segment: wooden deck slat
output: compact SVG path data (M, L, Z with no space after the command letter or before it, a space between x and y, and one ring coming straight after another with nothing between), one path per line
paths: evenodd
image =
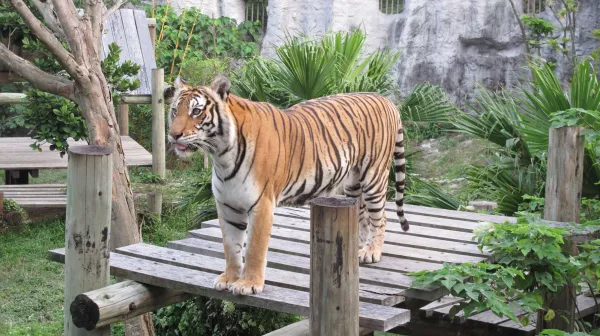
M68 155L65 155L61 158L58 152L49 150L49 144L42 145L42 152L33 151L29 146L34 140L27 137L17 137L15 138L0 138L0 169L46 169L57 168L62 169L67 168L68 160ZM152 155L129 136L122 136L123 149L125 154L125 159L127 166L152 166ZM70 146L87 145L87 142L83 140L75 141L69 138L68 142Z
M480 225L478 222L442 218L413 214L406 214L406 217L412 227L421 226L463 232L468 233L472 233L474 229ZM276 213L281 215L299 218L308 219L310 217L308 209L302 208L278 207L276 209ZM399 222L395 211L386 210L386 218L388 223L393 222Z
M441 268L442 264L436 264L403 259L397 258L389 257L382 259L379 263L360 266L366 269L361 272L360 278L366 282L393 287L397 287L394 276L387 274L385 276L373 271L379 271L395 273L405 273L420 270L433 270ZM169 242L168 247L175 249L195 253L224 258L222 242L209 241L193 238L187 238L181 240ZM267 258L268 264L275 268L283 269L308 274L309 270L310 262L308 257L289 254L279 252L271 250L268 251Z
M111 274L147 284L186 292L190 294L208 296L214 298L226 300L236 303L289 313L308 316L309 310L309 293L275 286L267 286L263 293L247 296L236 296L226 291L220 292L213 289L214 274L147 260L132 257L117 253L111 253L110 262ZM359 314L359 323L361 327L368 328L375 330L385 331L408 322L410 318L410 311L402 309L373 304L360 301ZM64 262L64 248L50 251L52 260Z
M454 253L464 255L479 257L485 257L490 254L486 252L481 252L475 244L464 243L421 237L408 237L401 233L390 232L386 230L385 239L385 244L419 248L426 250ZM309 228L309 224L305 221L300 220L296 225L294 229L286 228L278 223L286 222L286 219L275 215L273 231L277 231L276 236L280 238L298 242L308 242L310 237ZM202 223L203 227L219 227L218 220L213 220ZM421 228L415 228L414 231L419 231ZM302 231L294 230L301 227Z
M125 46L122 47L129 49L129 59L134 63L140 66L139 72L137 77L140 79L140 87L136 90L139 92L150 92L151 83L150 76L152 75L147 72L147 68L145 67L137 29L135 21L134 10L132 9L121 9L120 11L124 30L123 31L125 39ZM145 29L148 30L147 24ZM153 50L151 50L151 51L153 55Z
M418 214L438 217L441 218L454 219L478 222L487 221L498 223L503 223L507 221L511 223L516 223L516 217L505 216L501 215L491 215L472 212L452 210L442 209L409 204L404 204L403 209L405 213L412 214ZM394 202L386 202L386 210L396 211L396 206ZM308 205L302 208L308 209Z
M452 263L479 262L488 259L485 257L475 257L446 252L432 251L417 248L384 244L383 249L383 256L389 256L435 263L442 263L447 262ZM296 234L286 229L280 229L274 228L272 234L269 247L280 252L308 256L309 254L308 239L302 239L299 232ZM221 241L221 230L214 228L207 228L189 232L196 237L216 241ZM285 238L289 239L291 237L296 240L302 240L303 244L296 241L284 240L277 238Z
M213 273L217 275L221 274L225 268L225 260L218 258L161 247L145 244L136 244L117 249L119 253L139 258L197 270L207 272ZM309 292L309 275L267 267L265 274L265 282L270 285ZM386 293L395 292L399 296L405 294L400 290L395 290L367 284L361 284L360 291L360 300L364 302L369 302L377 304L392 305L400 302L391 302ZM377 294L381 292L385 294Z

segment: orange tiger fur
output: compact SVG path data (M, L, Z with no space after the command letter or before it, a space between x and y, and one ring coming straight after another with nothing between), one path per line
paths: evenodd
M230 290L236 294L260 293L264 287L264 271L275 206L279 204L303 204L315 197L334 193L341 188L347 196L360 198L360 241L359 260L364 263L378 262L381 258L386 222L384 207L392 153L395 161L397 214L404 230L409 230L402 208L405 177L403 133L398 111L392 102L380 95L372 93L348 93L306 101L282 111L268 103L250 101L229 93L230 83L225 77L219 77L209 86L191 87L178 78L175 83L175 90L169 121L169 140L179 156L186 157L200 148L209 153L213 161L213 175L212 182L223 239L227 270L214 281L217 290ZM249 230L245 265L241 265L245 231Z

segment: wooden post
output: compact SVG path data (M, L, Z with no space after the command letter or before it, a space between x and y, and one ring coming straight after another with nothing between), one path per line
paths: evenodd
M1 223L4 219L4 192L0 192L0 221Z
M584 138L580 135L584 128L578 127L562 127L556 129L551 127L549 134L548 159L545 198L544 219L553 221L566 222L580 222L581 195L582 191L584 158ZM544 329L558 329L573 333L575 314L575 287L567 286L557 294L546 298L550 309L555 310L556 316L552 321L544 321L542 312L538 313L537 326L538 332ZM571 239L566 239L564 247L567 253L574 256L578 253L577 244Z
M120 133L120 135L124 136L128 136L129 134L129 107L128 105L123 103L119 103L118 108L118 121Z
M150 34L151 41L152 43L153 49L155 52L156 33L156 19L154 18L148 18L147 21Z
M90 332L76 327L72 321L70 310L71 303L77 295L110 285L109 260L109 243L112 203L112 149L100 146L75 146L68 149L69 158L67 182L67 199L65 241L65 269L64 312L64 335L110 335L110 327L101 328Z
M310 229L311 234L310 245L310 316L309 320L311 336L359 336L359 284L358 245L358 203L356 199L337 196L336 197L318 198L311 202Z
M166 155L165 150L166 146L165 141L166 137L165 128L164 95L163 97L164 87L164 69L160 68L152 69L152 153L153 163L152 167L153 173L164 179L166 176ZM162 208L162 194L156 191L147 195L150 212L160 217Z
M133 317L141 315L152 310L183 301L193 297L193 295L182 292L144 284L129 280L122 282L85 293L79 294L71 304L70 310L74 324L78 327L88 330L92 330L115 323L122 322Z

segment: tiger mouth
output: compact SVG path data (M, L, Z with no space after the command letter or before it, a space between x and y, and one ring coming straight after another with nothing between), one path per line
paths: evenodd
M175 148L181 151L187 151L192 149L187 145L185 145L177 142L172 144Z

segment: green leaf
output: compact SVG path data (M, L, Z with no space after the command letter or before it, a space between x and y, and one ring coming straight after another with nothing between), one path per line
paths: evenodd
M550 321L554 319L555 315L555 314L554 310L551 309L550 308L544 316L544 320L546 321Z

